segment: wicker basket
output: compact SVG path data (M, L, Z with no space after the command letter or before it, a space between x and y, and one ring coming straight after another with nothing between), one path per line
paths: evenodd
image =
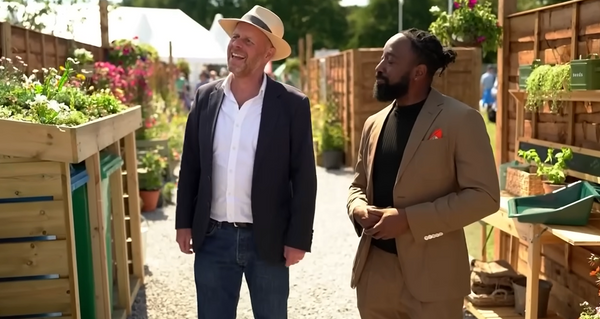
M534 172L535 167L530 167L529 172L510 167L507 170L506 185L505 190L510 193L517 196L523 196L540 195L545 193L543 187L542 178Z

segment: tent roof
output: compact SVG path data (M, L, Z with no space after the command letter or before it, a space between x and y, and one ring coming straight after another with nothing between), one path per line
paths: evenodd
M221 64L226 63L226 54L211 33L182 11L178 9L145 8L133 7L117 7L109 11L109 40L130 39L137 36L140 42L150 44L157 50L160 57L164 59L169 58L169 41L172 45L172 54L175 59L182 58L192 62L208 64ZM47 27L42 32L65 38L71 38L77 41L97 46L101 46L100 29L99 6L95 4L84 3L69 6L63 5L55 6L56 15L46 15L40 18ZM0 16L6 16L6 4L0 4ZM20 10L36 10L35 5L33 4Z

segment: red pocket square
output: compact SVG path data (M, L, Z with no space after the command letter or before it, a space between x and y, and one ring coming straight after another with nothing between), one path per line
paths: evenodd
M430 135L429 140L440 139L442 138L442 131L441 129L437 129Z

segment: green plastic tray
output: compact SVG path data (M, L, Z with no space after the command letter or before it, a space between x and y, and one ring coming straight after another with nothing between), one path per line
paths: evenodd
M594 201L600 197L596 188L586 181L578 181L552 193L543 195L522 197L513 198L508 201L508 216L514 218L523 223L532 223L553 225L583 226L587 225L588 221Z

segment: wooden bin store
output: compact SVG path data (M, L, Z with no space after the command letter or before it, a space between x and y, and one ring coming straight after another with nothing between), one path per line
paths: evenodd
M0 119L0 135L7 137L0 145L0 261L0 318L9 317L30 318L44 316L66 319L87 319L124 318L131 310L131 305L143 279L143 274L130 274L127 251L128 233L137 239L141 238L139 202L128 203L130 211L126 219L123 199L122 164L135 170L135 130L142 126L140 106L75 127L61 127ZM128 176L128 192L137 192L137 175ZM143 268L141 258L133 258L134 268ZM121 158L121 139L124 145L124 158ZM125 229L127 218L132 229Z

